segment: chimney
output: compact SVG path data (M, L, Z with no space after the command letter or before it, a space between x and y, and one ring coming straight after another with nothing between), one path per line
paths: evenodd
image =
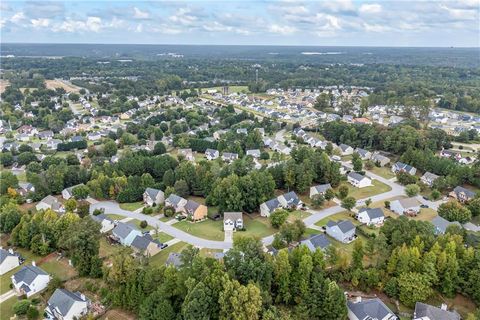
M32 266L36 266L36 262L34 261L32 261Z
M10 249L9 247L8 252L13 255L14 253L13 249L11 247Z
M84 294L82 293L81 292L80 296L83 301L86 301L86 298Z
M448 309L447 305L444 303L442 303L441 308L441 310L447 311Z
M362 301L362 297L361 296L357 296L355 300L355 303L360 303Z

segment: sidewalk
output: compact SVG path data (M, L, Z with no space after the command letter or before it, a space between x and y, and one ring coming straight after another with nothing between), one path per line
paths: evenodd
M13 289L1 295L0 296L0 303L1 303L9 299L14 296L15 296L15 292Z

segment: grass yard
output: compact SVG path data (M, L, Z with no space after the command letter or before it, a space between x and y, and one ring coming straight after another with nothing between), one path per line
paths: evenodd
M214 221L209 219L196 223L192 223L187 221L181 221L177 223L173 224L174 227L198 237L210 240L224 241L223 220Z
M99 242L100 244L99 252L99 256L102 258L107 258L119 254L125 247L122 246L118 244L113 245L109 244L105 238L106 237L101 237Z
M318 221L318 222L315 223L315 225L320 226L325 226L329 220L335 221L344 220L350 220L354 225L358 225L359 223L356 219L352 217L348 211L345 211L338 213Z
M431 221L438 215L436 210L429 208L421 208L420 212L417 216L412 218L414 220L427 221Z
M137 202L129 203L120 203L119 205L121 209L130 211L134 211L144 206L144 203L141 201Z
M164 243L169 241L175 238L163 232L157 232L153 237L154 239L158 239L161 243Z
M363 199L379 194L390 191L391 187L377 180L372 180L372 186L361 188L357 188L348 183L346 183L349 189L349 196L351 196L358 200Z
M268 236L276 232L276 230L272 227L268 218L257 216L253 218L245 214L243 215L245 231L238 231L234 233L234 237L260 237L260 238Z
M165 264L167 260L170 253L175 252L179 253L180 252L189 246L189 244L184 242L180 242L173 245L166 248L166 249L162 250L154 256L150 258L150 264L160 266Z
M133 219L127 222L127 223L135 226L140 230L145 231L149 231L155 229L152 226L148 225L144 228L140 228L141 220Z
M13 308L13 305L18 301L19 301L17 297L15 295L7 300L1 303L0 304L0 317L2 320L7 319L9 319L15 315L12 308Z
M396 177L396 176L391 170L389 166L382 167L378 167L374 166L370 171L373 173L378 175L384 178L389 179Z
M57 260L55 257L44 263L39 266L41 268L51 275L55 275L56 276L63 281L70 279L76 276L77 274L76 270L68 264L68 259L64 258Z
M295 210L289 214L288 221L292 222L299 219L302 220L311 215L312 214L306 211L299 210Z
M19 248L14 251L19 252L22 257L26 259L24 263L16 268L10 271L5 274L0 276L0 295L10 290L10 284L11 282L10 277L15 273L21 269L23 265L30 265L32 261L38 261L43 258L42 257L35 254L34 254L28 250L21 248ZM3 243L2 243L2 245L7 245Z
M167 222L176 218L172 217L166 217L164 216L159 219L159 220L163 222Z
M116 214L106 214L106 216L113 220L121 220L125 218L124 216Z
M231 93L249 93L248 86L228 86L228 92ZM206 93L208 89L209 90L216 90L221 93L223 93L223 87L211 87L209 88L203 88L201 89L203 93Z
M307 239L308 238L311 236L316 235L322 233L320 230L309 228L307 228L304 234L303 238Z

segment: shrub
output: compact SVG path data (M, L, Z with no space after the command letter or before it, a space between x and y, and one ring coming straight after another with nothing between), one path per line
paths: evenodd
M167 217L171 217L174 216L175 212L175 209L171 206L166 206L163 211L164 211L164 215Z
M31 304L31 301L29 300L20 300L14 304L12 308L14 313L17 315L25 315L27 312Z
M384 204L385 208L390 209L390 200L389 202L388 200L384 202Z
M32 306L31 305L28 309L27 314L27 319L31 320L38 319L39 317L39 313L38 309Z
M145 229L148 225L147 221L143 220L140 222L140 227L143 229Z

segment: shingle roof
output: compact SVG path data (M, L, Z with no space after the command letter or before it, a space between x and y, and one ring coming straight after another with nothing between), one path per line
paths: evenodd
M390 314L394 314L380 299L376 298L374 299L364 300L360 302L355 303L350 301L346 302L348 307L355 316L359 319L383 319ZM387 319L398 319L394 316Z
M16 256L15 254L11 254L9 251L2 248L0 248L0 264L3 263L3 262L7 257L12 256Z
M183 198L179 196L174 194L170 194L170 196L168 197L166 201L172 204L173 206L177 206L183 199Z
M331 185L329 184L321 184L323 185L318 185L314 186L314 187L318 193L323 193L327 191L325 190L331 189Z
M384 213L383 213L382 209L378 208L363 208L358 211L360 212L366 212L370 219L374 219L382 217L384 217Z
M366 178L368 179L368 177L362 175L355 172L350 172L348 175L349 177L354 179L355 180L360 181Z
M453 191L457 194L461 193L465 193L465 194L467 197L471 198L475 197L476 193L472 191L463 187L459 186L456 186Z
M288 204L293 204L297 205L300 201L300 200L294 191L291 191L283 195L284 199L286 200Z
M45 271L37 267L32 265L28 265L21 268L22 269L13 275L13 276L15 280L17 283L22 282L23 282L29 285L34 281L37 276L42 275L49 275Z
M146 250L148 246L151 242L154 242L151 236L150 235L146 235L140 236L137 235L132 242L131 245L132 246L139 249L144 250Z
M314 235L310 237L310 238L300 242L303 244L307 246L311 251L315 251L318 248L324 249L330 245L330 242L327 237L323 234L317 234L319 235Z
M93 220L101 223L103 220L107 220L108 221L113 222L112 219L110 219L107 215L103 214L98 214L100 215L90 215L90 216Z
M343 220L335 222L331 220L327 222L327 226L329 227L338 226L341 232L345 233L351 231L349 230L355 229L355 227L351 221L347 220Z
M445 233L447 228L451 225L457 225L461 227L461 224L457 221L451 222L447 220L442 217L438 216L436 216L431 222L441 233Z
M277 198L275 198L270 200L269 200L265 202L265 203L268 208L270 212L280 207L280 203Z
M233 221L235 221L239 219L243 219L243 215L242 212L224 212L224 221L229 219Z
M151 188L146 188L145 191L152 200L155 200L159 192L163 192L162 191L157 189Z
M406 209L414 207L416 207L420 206L420 202L414 197L410 197L412 198L409 198L398 200L401 206Z
M77 292L75 293L69 291L64 289L56 289L55 291L48 301L49 308L53 309L57 309L61 315L66 316L75 302L82 302L87 301L82 299L81 294Z
M339 147L340 147L342 151L345 151L349 148L351 147L345 144L340 144Z
M415 306L415 311L414 318L418 318L427 317L430 319L441 320L460 320L461 318L456 312L452 312L445 310L426 304L419 302L417 302Z
M132 225L121 222L118 222L117 226L114 228L112 232L117 236L123 239L125 239L132 231L136 230L140 232L140 231L133 226Z
M172 265L176 267L177 268L182 266L183 264L183 262L181 260L181 253L171 252L173 253L170 253L168 258L166 262L167 265Z

